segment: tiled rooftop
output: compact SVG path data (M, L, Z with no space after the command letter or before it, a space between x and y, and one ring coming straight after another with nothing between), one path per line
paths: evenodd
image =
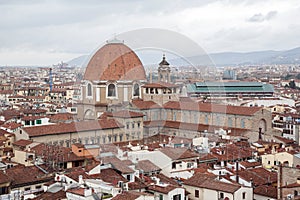
M28 127L23 128L24 131L31 137L45 135L57 134L70 133L74 133L82 131L95 130L107 129L120 128L124 126L122 125L115 120L113 119L108 119L110 120L104 119L100 119L102 120L85 121L68 123L62 123L50 125L44 125L40 126Z
M170 101L166 103L162 106L166 109L185 110L204 112L212 113L210 112L217 113L221 113L237 115L242 115L249 116L254 115L254 114L262 109L262 107L246 107L236 106L226 105L207 103L197 102L191 103L193 102L180 101L182 102L174 101Z

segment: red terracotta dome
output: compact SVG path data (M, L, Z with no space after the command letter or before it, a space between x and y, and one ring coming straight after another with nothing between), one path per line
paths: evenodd
M114 41L108 43L99 49L91 58L88 63L84 76L84 80L96 81L97 80L110 80L114 81L119 80L146 80L146 76L144 68L140 60L133 50L132 50L127 46L123 43L118 41Z

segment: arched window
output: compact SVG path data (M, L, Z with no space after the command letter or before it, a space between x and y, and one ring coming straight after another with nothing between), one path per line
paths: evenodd
M116 95L116 86L114 84L110 84L108 85L108 89L107 96L110 97L115 97Z
M87 96L92 96L92 85L89 83L88 82L87 89Z
M138 84L136 84L138 83L134 84L133 92L133 96L140 96L140 89Z
M259 128L261 128L262 133L265 133L267 130L267 124L265 119L261 119L259 122Z

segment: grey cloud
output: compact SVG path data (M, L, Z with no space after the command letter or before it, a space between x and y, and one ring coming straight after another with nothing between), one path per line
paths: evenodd
M1 28L0 37L0 51L9 53L14 51L53 52L76 53L88 54L102 42L116 34L136 29L153 27L175 30L191 37L201 44L204 43L210 51L214 51L244 49L253 49L260 48L264 41L269 40L271 33L277 32L281 34L277 37L284 37L287 31L276 31L276 23L281 23L282 19L296 19L299 15L299 11L289 18L286 12L280 12L280 17L278 14L279 8L270 8L270 12L260 12L260 0L187 0L154 0L150 1L140 0L118 0L110 1L86 0L0 0L0 10L1 14L0 21ZM214 8L234 9L237 8L246 10L250 5L257 9L257 13L249 16L243 15L243 21L238 20L233 23L229 22L215 24L213 28L205 29L206 22L211 21L210 15L201 18L201 13L196 13L197 9L204 8L213 11ZM291 31L283 44L288 40L295 42L295 38L299 38L295 32ZM259 31L261 26L267 26L272 27L263 29L264 32ZM268 23L260 23L271 19L272 24ZM224 14L223 13L213 17L217 19ZM191 11L186 20L182 18ZM267 47L272 48L273 39ZM261 39L269 31L269 35ZM291 21L282 25L289 25ZM283 42L278 42L279 47ZM272 19L276 17L276 21Z
M254 14L253 16L248 19L247 20L247 21L252 22L261 22L265 21L270 20L275 17L278 13L277 11L271 11L269 12L265 15L264 15L261 13Z
M260 13L258 14L256 14L249 18L248 21L253 22L260 22L264 21L264 16Z
M265 17L266 20L269 20L275 17L278 13L277 11L270 11Z

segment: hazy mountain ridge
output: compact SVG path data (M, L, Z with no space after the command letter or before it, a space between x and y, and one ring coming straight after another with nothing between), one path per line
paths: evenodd
M214 64L218 66L235 65L248 65L271 64L300 64L300 47L284 51L275 51L271 50L265 51L259 51L242 53L238 52L229 52L215 53L209 54L209 58L207 55L195 56L184 59L195 65L212 65ZM66 63L73 65L82 66L85 62L89 55L84 55L73 59ZM179 66L182 65L182 59L171 59L169 61L171 65ZM143 61L142 55L141 60ZM149 62L145 64L150 64Z
M300 47L285 51L271 51L273 50L265 51L250 52L244 53L220 53L212 54L210 55L212 59L215 63L217 65L233 65L254 64L300 64Z

